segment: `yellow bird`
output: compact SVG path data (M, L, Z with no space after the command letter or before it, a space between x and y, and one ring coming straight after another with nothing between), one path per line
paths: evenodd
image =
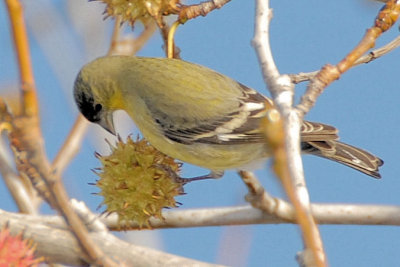
M83 67L76 78L74 86L74 97L80 111L90 121L98 124L115 135L112 113L117 110L126 111L149 142L160 151L174 158L211 170L211 174L191 179L217 178L222 176L226 169L244 169L271 156L260 129L260 122L266 112L265 105L266 101L272 104L271 100L252 89L228 77L203 66L175 59L119 56L110 56L96 59ZM303 152L336 161L376 178L380 178L378 167L384 164L382 160L366 151L338 141L337 128L324 124L304 121L301 130L301 147Z

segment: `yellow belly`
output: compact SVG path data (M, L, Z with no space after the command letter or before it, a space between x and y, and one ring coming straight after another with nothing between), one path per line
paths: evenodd
M172 157L185 162L202 167L213 170L240 169L241 166L249 165L254 162L259 161L270 156L264 144L249 144L227 145L220 145L202 144L202 143L187 145L178 143L170 140L163 136L161 137L154 133L143 132L144 137L155 147L160 151Z

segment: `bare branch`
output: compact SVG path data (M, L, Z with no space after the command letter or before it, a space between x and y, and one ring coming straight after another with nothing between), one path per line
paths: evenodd
M284 125L284 129L285 135L283 140L285 149L277 147L274 153L274 167L291 202L295 206L297 220L303 235L303 239L306 249L306 253L311 252L310 262L306 265L327 266L326 259L320 234L313 217L312 216L309 196L305 182L300 151L300 127L303 119L293 107L294 86L287 75L280 75L278 70L274 62L269 42L269 27L272 16L272 12L269 8L269 1L258 0L256 6L255 33L253 44L257 53L262 70L264 79L282 116Z
M61 176L64 170L68 165L70 161L74 158L81 148L81 144L89 124L85 118L79 114L68 136L60 150L58 152L55 158L52 163L52 168L56 176Z
M0 172L3 179L13 198L17 205L20 212L24 213L33 214L37 214L37 208L34 201L32 201L31 194L34 192L29 192L27 187L23 183L23 182L19 176L9 165L7 161L4 156L4 153L0 153ZM7 150L3 146L3 142L0 140L0 150L5 151Z
M398 47L400 46L400 35L393 40L387 44L378 49L374 50L363 56L354 62L353 66L354 66L368 63L381 57L392 51ZM308 81L315 77L318 73L320 71L315 71L306 73L302 72L297 74L289 74L291 81L296 84L301 82Z
M20 214L10 213L0 210L0 227L7 225L13 234L24 232L24 237L32 239L37 245L36 251L39 256L43 256L50 262L70 265L81 266L86 263L81 260L86 257L84 253L74 237L66 226L61 217L55 216L29 216ZM133 245L121 240L110 234L102 232L91 232L88 236L104 251L106 255L112 255L114 259L120 260L121 264L128 266L142 266L146 267L167 266L217 266L161 252L151 249ZM42 221L50 218L52 223L48 224Z
M247 205L245 206L225 207L167 211L163 213L164 220L160 220L152 218L149 222L154 229L165 228L198 227L258 224L275 224L296 223L295 218L283 218L274 214L269 214ZM400 206L383 205L353 204L342 204L316 203L311 204L313 215L319 224L333 225L331 224L344 225L400 225ZM101 217L103 222L112 230L119 230L117 215L110 215ZM282 199L278 204L282 204L289 214L294 212L292 205ZM131 229L139 229L139 225L132 222L127 224L127 227Z
M295 108L304 116L315 104L317 99L327 86L337 79L339 79L341 75L355 65L355 62L360 59L362 55L366 53L369 49L373 48L378 37L379 37L393 26L397 20L400 14L400 5L399 1L393 0L389 0L380 11L375 19L374 24L371 28L368 29L363 37L356 47L349 53L335 66L326 64L310 82L305 94L302 96L300 104Z
M37 249L39 254L46 257L52 262L73 265L82 265L83 252L69 231L62 217L58 216L41 216L17 214L0 210L0 229L7 223L14 234L23 231L25 236L34 240L38 245ZM295 219L289 220L280 218L274 215L266 213L247 205L243 206L168 211L163 214L164 220L151 219L152 228L174 228L258 224L272 224L295 223ZM368 205L336 204L312 204L313 215L320 224L382 225L400 225L400 206ZM94 240L107 255L112 255L130 266L133 261L140 266L162 266L161 264L168 266L190 266L195 263L201 266L211 266L204 264L129 244L116 238L97 226L97 221L89 216L85 220L90 231L90 238ZM109 216L100 216L101 220L110 229L120 230L116 214ZM138 224L132 223L126 226L132 229L139 229Z
M245 171L240 171L239 174L246 185L249 192L246 197L246 200L251 203L253 207L261 210L267 213L278 217L285 220L292 221L295 219L293 207L285 201L281 199L275 198L268 194L253 173Z
M73 211L69 204L68 196L59 176L54 175L51 171L51 167L45 152L44 145L44 141L41 132L39 121L38 101L30 56L29 44L24 19L23 9L19 0L7 0L6 2L10 19L10 23L13 34L14 45L16 48L21 83L22 103L22 116L15 117L10 123L11 127L10 135L9 135L14 154L17 160L17 168L21 175L26 175L35 187L48 202L61 213L69 224L80 244L87 254L85 258L90 262L102 265L114 266L116 264L99 249L96 243L91 240L88 236L88 232L79 218ZM7 113L4 103L1 103L1 108L4 113Z
M145 27L144 29L140 34L138 37L133 40L132 49L133 50L131 54L134 55L143 47L154 33L157 28L157 26L155 22L153 21L151 21L147 24L143 26ZM120 42L124 43L124 40Z
M197 17L201 15L201 16L205 16L209 13L215 9L219 9L220 8L227 3L231 1L232 0L211 0L209 1L202 2L199 4L192 5L186 6L182 6L181 10L179 12L179 20L184 22L190 19L196 18Z
M384 46L378 49L374 50L358 59L353 65L354 66L365 63L368 63L384 55L385 55L400 46L400 35L393 40Z
M249 205L241 206L191 209L183 209L171 210L163 212L163 220L151 218L150 222L152 229L201 227L239 225L268 224L296 224L295 218L281 218L273 214L268 214ZM400 226L400 206L386 205L354 204L313 203L312 206L313 215L319 224L330 225L367 225ZM19 224L24 222L62 229L68 229L61 216L44 216L28 215L5 212L0 209L0 225L13 218ZM118 216L114 214L109 215L96 215L109 229L115 231L121 231L121 227L118 221ZM124 222L124 230L135 230L140 229L138 224L134 222ZM91 223L86 226L92 232L98 232L100 228L94 225L95 220L84 220ZM280 200L282 204L293 210L292 206L287 202Z

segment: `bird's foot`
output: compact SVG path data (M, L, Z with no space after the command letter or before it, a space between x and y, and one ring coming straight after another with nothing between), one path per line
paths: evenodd
M166 166L157 164L158 167L161 168L169 174L171 178L178 183L185 184L195 181L210 179L217 179L222 177L224 173L224 171L211 171L209 174L205 175L188 178L185 178L181 177L174 171L170 168Z
M175 178L176 180L184 184L186 184L190 182L202 180L211 179L218 179L222 177L224 173L223 171L211 171L209 174L205 175L188 178L185 178L178 176Z

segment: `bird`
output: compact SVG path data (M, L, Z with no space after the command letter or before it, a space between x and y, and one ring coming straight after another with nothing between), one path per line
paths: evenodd
M84 117L91 122L99 125L112 134L116 135L113 119L113 111L124 110L129 115L148 142L161 152L178 160L209 169L211 173L186 181L223 177L224 171L232 169L244 170L271 157L271 151L260 128L261 121L266 115L267 109L275 108L272 100L256 91L226 76L206 67L178 59L124 56L104 56L87 63L79 72L74 83L74 98L78 108ZM339 141L338 131L335 127L317 122L303 121L301 128L301 153L314 155L343 164L375 178L381 178L379 167L383 165L383 160L364 150Z

